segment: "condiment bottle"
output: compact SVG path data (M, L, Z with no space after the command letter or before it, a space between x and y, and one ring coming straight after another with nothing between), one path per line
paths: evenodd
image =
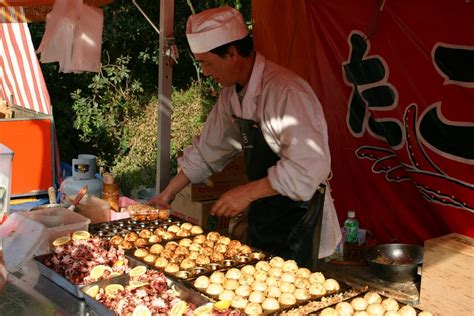
M352 210L348 212L348 216L344 223L344 232L345 237L343 251L343 256L345 260L353 260L358 258L359 252L359 223L355 216L355 211Z
M119 203L119 187L118 183L115 182L115 180L114 176L110 173L104 173L103 176L103 182L102 199L110 203L111 209L118 212L120 210Z

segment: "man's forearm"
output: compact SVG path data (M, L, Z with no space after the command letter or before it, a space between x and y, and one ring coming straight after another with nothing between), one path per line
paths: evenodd
M250 199L253 201L263 198L279 194L279 192L278 192L272 188L271 184L267 177L251 182L250 182L246 185L248 190Z
M163 191L159 194L162 196L169 202L173 201L177 193L179 193L186 185L190 183L190 181L186 176L182 170L180 170L177 175L173 178Z

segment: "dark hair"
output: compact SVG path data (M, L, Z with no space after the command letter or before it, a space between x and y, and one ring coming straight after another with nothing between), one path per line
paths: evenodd
M243 57L248 57L252 53L254 48L253 44L253 40L250 34L248 34L248 35L241 39L222 45L211 50L210 52L217 55L221 57L225 57L230 47L233 46L237 49L239 55Z

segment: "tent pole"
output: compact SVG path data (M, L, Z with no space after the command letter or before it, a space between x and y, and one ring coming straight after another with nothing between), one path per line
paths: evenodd
M171 48L174 43L173 25L174 21L174 0L160 0L160 30L159 53L159 63L158 90L159 94L158 98L157 121L157 154L156 177L156 191L157 193L164 189L170 180L170 151L171 119L172 108L171 95L172 73L172 67L173 61L171 57Z

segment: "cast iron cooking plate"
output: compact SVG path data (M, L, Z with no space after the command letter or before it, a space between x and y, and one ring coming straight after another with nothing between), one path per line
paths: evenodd
M418 266L423 262L423 247L417 245L405 244L382 244L384 245L375 246L369 249L366 258L369 265L376 276L385 280L395 282L403 282L415 280L418 276L417 274ZM387 261L387 263L382 263L379 261Z

